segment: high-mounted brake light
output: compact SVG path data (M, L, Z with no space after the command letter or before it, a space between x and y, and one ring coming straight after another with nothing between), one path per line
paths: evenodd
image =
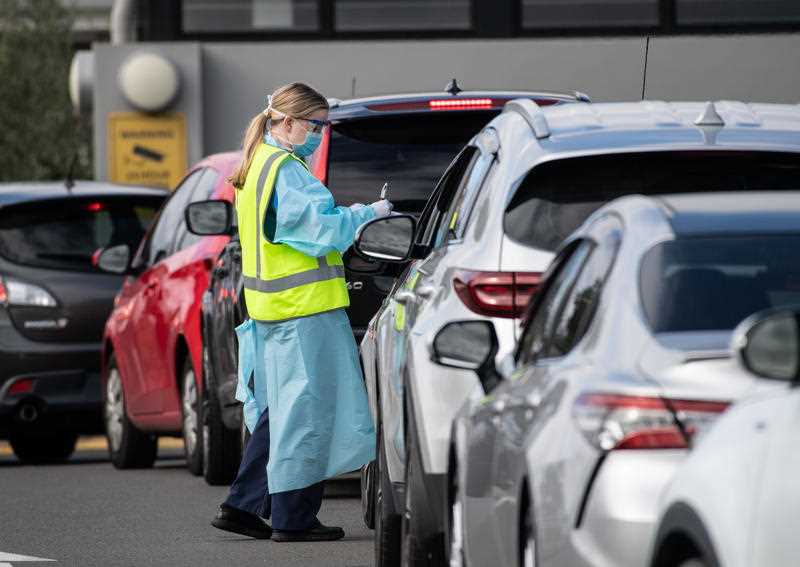
M435 109L452 109L475 108L492 108L494 102L489 98L465 99L455 99L430 100L429 103L430 108Z
M608 393L587 393L578 397L573 408L573 417L589 442L601 450L662 449L688 449L688 440L707 429L714 420L729 406L728 402L697 400L682 400L645 396L636 396Z
M522 315L530 299L536 291L541 281L541 274L537 272L503 272L471 271L463 270L456 273L453 280L454 289L464 304L472 311L481 315L493 317L517 318Z
M89 203L86 207L86 210L92 212L98 212L102 211L105 208L103 204L99 202L91 202L93 203Z

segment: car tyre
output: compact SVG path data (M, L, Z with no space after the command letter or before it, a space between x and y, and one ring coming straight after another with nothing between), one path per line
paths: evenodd
M458 471L454 464L450 469L449 480L449 496L448 501L450 505L448 513L446 535L447 535L446 546L447 553L446 564L452 567L466 567L467 563L464 551L464 513L462 495L459 486Z
M415 439L410 426L406 433L406 466L405 489L405 509L401 519L401 562L404 567L432 567L443 563L443 559L434 547L426 543L429 534L423 533L418 513L427 505L425 491L422 485L421 468ZM407 415L406 424L411 417Z
M9 442L15 454L20 461L27 464L54 464L66 462L74 451L79 436L74 433L66 433L60 434L44 433L12 432L9 438Z
M198 390L195 372L189 355L187 355L182 371L181 392L182 430L187 468L193 475L198 476L203 473L203 458L202 453L203 443L200 416L201 396Z
M208 485L226 485L231 484L235 477L240 463L242 452L242 442L240 430L232 430L226 427L223 421L220 406L213 386L214 382L211 378L212 371L208 354L208 346L203 344L203 367L206 386L203 391L201 408L202 440L203 475Z
M536 549L535 528L532 507L527 496L523 501L523 509L520 524L520 529L518 545L519 547L519 563L520 567L536 567L537 562Z
M379 424L377 438L377 445L374 476L375 482L375 526L374 541L375 563L376 567L399 567L401 556L401 517L395 513L392 504L392 489L387 470L386 459L383 448L383 437L382 428Z
M104 420L110 458L114 467L118 469L148 468L152 466L157 456L157 436L138 430L127 416L123 383L113 354L108 361L108 377L104 384Z
M691 558L680 563L679 567L708 567L707 563L701 559L697 558Z

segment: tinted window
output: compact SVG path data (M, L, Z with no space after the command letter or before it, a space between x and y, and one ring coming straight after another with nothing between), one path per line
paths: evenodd
M328 185L338 205L349 205L356 202L368 204L378 199L379 191L385 181L390 181L389 197L399 211L420 212L444 170L463 146L495 115L498 111L472 111L468 112L430 112L366 118L343 121L333 125L328 170Z
M580 341L588 329L598 304L604 283L614 262L620 243L620 232L614 229L602 238L592 250L567 298L564 303L555 325L546 356L556 357L565 355Z
M189 174L175 191L159 213L155 226L144 242L135 262L134 266L145 266L154 264L171 254L174 241L183 219L184 209L190 198L193 190L203 173L203 169L198 169Z
M780 190L800 189L800 155L765 152L698 152L659 152L595 156L557 160L541 164L530 171L507 208L504 220L504 229L509 236L526 245L552 251L595 210L606 202L623 195L715 191Z
M447 223L447 229L451 237L460 238L463 234L474 203L486 177L488 168L493 162L494 156L490 154L485 154L478 151L473 158L468 169L464 175L457 192L446 215Z
M785 24L795 22L800 22L800 4L795 0L739 0L735 1L727 0L677 0L675 7L677 24L729 25L734 24L763 24L776 23Z
M529 321L522 335L518 349L519 361L524 364L533 361L543 354L545 349L552 325L565 296L578 273L593 245L588 242L581 242L569 256L564 258L561 264L554 266L554 271L548 275L547 280L553 279L552 284L546 282L546 289L537 299L528 317Z
M582 28L644 26L654 26L658 24L659 14L659 0L572 0L568 2L561 0L522 0L522 27L538 29L543 28Z
M361 0L335 0L335 20L336 29L342 31L428 30L459 29L467 29L471 27L471 0L427 0L423 2L416 0L393 0L389 1Z
M647 320L655 333L706 330L730 330L750 314L766 308L800 303L800 236L793 235L767 236L718 237L712 238L688 238L665 242L654 247L643 257L640 275L640 292Z
M211 168L206 168L192 192L191 196L186 204L211 199L214 189L219 178L219 172ZM185 222L185 216L182 216L179 234L176 240L175 251L187 248L200 240L204 237L194 234L188 231Z
M113 196L93 199L80 199L76 198L42 201L5 208L0 216L0 253L12 262L39 267L73 271L94 271L92 256L97 249L118 244L128 244L133 250L137 247L163 199L159 197L130 197Z
M300 31L312 31L319 29L319 0L284 0L280 1L264 0L242 0L234 2L230 0L182 0L181 5L182 30L186 33L203 33L271 31L279 32Z

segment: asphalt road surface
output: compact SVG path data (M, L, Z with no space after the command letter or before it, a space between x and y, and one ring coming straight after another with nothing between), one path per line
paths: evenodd
M117 472L108 461L99 440L91 439L81 443L79 450L68 464L56 466L23 466L9 453L7 445L0 443L0 567L33 566L108 567L187 566L191 567L302 566L366 567L372 564L372 533L361 521L355 481L330 481L319 518L324 524L343 526L347 535L343 541L325 543L277 543L243 537L217 530L209 524L228 487L209 487L201 477L194 477L185 469L179 442L167 440L160 445L159 458L154 469ZM32 560L33 558L52 559L57 563Z

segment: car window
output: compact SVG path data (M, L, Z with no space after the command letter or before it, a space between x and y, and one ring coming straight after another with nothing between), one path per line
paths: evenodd
M654 333L673 333L703 331L730 331L750 314L765 309L800 304L800 237L796 234L755 234L680 238L655 245L642 258L640 271L639 290L647 322Z
M545 285L540 295L536 298L528 317L526 326L520 339L520 343L517 352L517 359L520 364L529 364L544 354L550 330L560 306L576 278L593 245L590 241L582 241L570 247L568 254L559 259L559 263L553 265L545 280Z
M219 172L211 167L207 167L204 171L198 182L192 191L189 199L186 204L207 200L212 198L214 189L219 178ZM174 248L174 252L182 250L200 241L203 237L190 232L187 227L185 221L185 216L182 215L179 229L176 238L176 242Z
M598 238L568 295L560 308L560 312L553 328L552 336L545 350L544 357L557 357L566 355L582 338L588 329L597 307L604 285L618 252L621 240L621 228L619 223L614 217L607 217L598 222L603 222L607 225L601 229L604 233Z
M461 238L467 225L472 209L488 175L489 170L494 161L494 154L477 151L445 217L447 221L447 239Z
M92 262L93 253L102 248L126 243L131 249L136 249L164 199L159 196L111 195L88 198L72 198L30 202L3 208L0 214L0 254L12 262L32 266L59 270L89 272L97 270Z
M498 113L498 109L464 112L425 112L375 116L336 121L331 125L327 175L327 184L338 205L349 205L358 202L368 204L376 200L383 183L389 181L389 196L397 211L416 213L422 210L442 173L464 145L488 122ZM313 171L317 161L324 158L320 152L311 156L309 162Z
M462 150L444 173L437 186L436 190L426 206L420 222L421 229L417 238L417 243L427 247L439 247L444 241L445 231L438 231L445 219L446 213L449 209L456 192L463 180L477 150L475 147L469 146Z
M527 246L552 251L593 212L603 204L620 196L631 194L653 195L680 192L742 191L765 190L775 191L800 189L800 154L757 151L699 151L666 151L586 156L553 160L536 166L528 173L506 209L504 216L504 231L511 238Z
M197 169L189 174L176 189L158 214L158 218L155 225L143 243L133 264L136 267L142 268L153 265L168 256L171 252L176 232L182 222L184 209L195 187L203 173L203 169Z

